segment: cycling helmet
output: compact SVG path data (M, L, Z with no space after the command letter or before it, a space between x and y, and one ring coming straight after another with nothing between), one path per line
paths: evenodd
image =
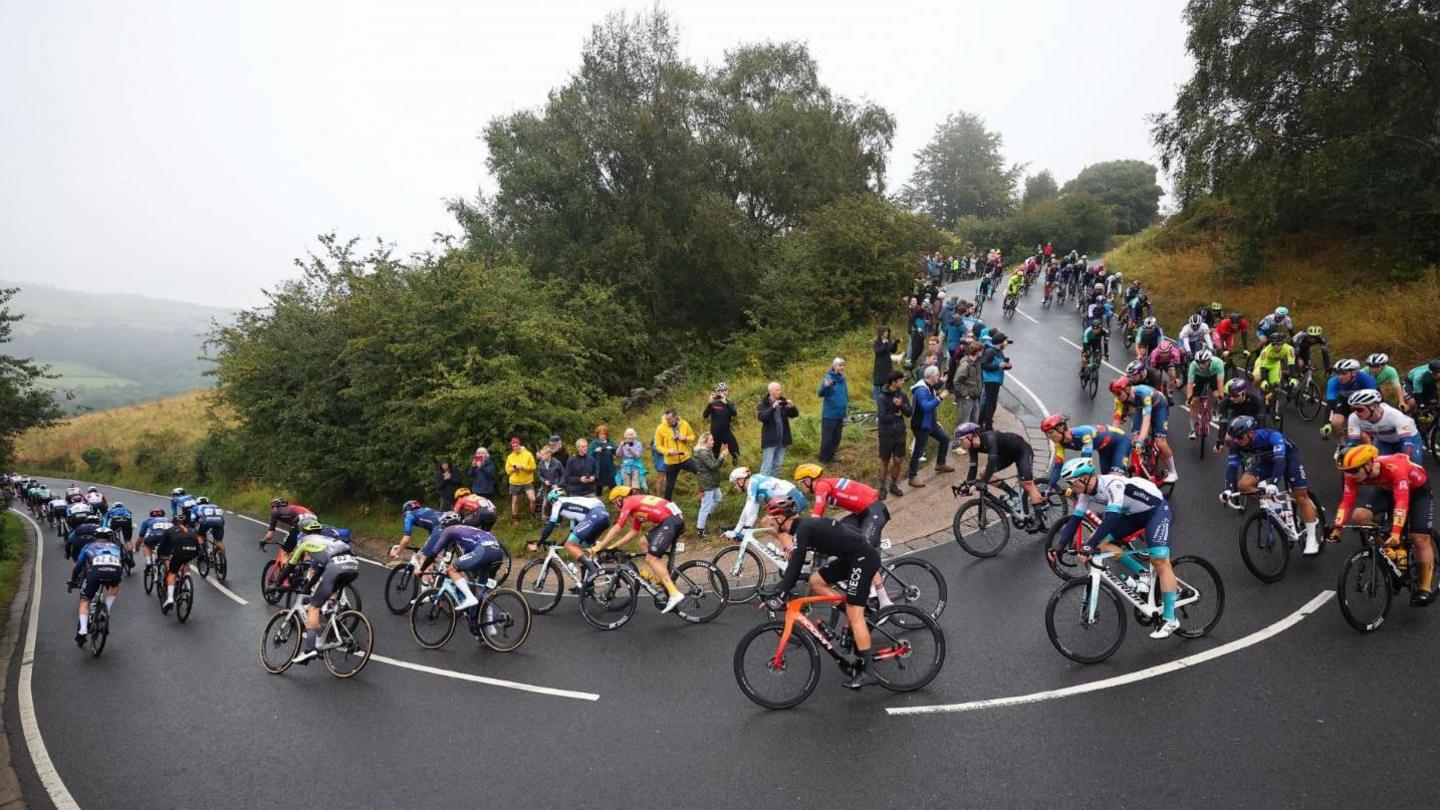
M1137 359L1132 361L1126 366L1126 375L1138 375L1143 374L1147 371L1147 366L1144 360Z
M1139 294L1137 299L1140 303L1145 304L1149 302L1148 294L1143 292Z
M121 502L116 501L111 505L112 510L117 510L124 509L125 505Z
M289 505L288 499L280 498L274 498L270 503L271 509L278 509Z
M955 429L953 435L956 440L980 433L981 429L977 423L971 422L965 422L958 425Z
M1335 364L1335 371L1338 373L1345 373L1358 371L1360 367L1360 363L1356 360L1351 358L1347 358L1339 361Z
M1382 403L1382 398L1378 391L1374 389L1360 389L1350 394L1347 400L1348 405L1352 407L1371 406Z
M1104 285L1101 283L1095 283L1092 290L1096 293L1104 293Z
M1218 312L1223 309L1222 303L1218 301L1214 301L1210 303L1209 309L1213 312Z
M472 494L472 490L465 487L460 487L454 492L453 499L457 501Z
M97 539L113 537L113 531L109 527L99 526L94 531L92 536Z
M301 533L308 534L316 534L322 532L324 528L323 524L315 517L311 516L297 524L297 528Z
M1081 457L1068 460L1063 465L1060 472L1060 479L1068 481L1080 477L1094 474L1096 470L1093 459Z
M811 463L804 463L797 466L794 472L794 480L800 482L817 479L823 474L823 469L819 464Z
M1080 258L1081 258L1082 261L1088 260L1088 255L1082 254Z
M1068 416L1060 413L1055 413L1046 417L1042 422L1040 426L1042 431L1047 433L1053 430L1062 429L1068 424Z
M461 523L461 516L457 513L453 511L446 511L439 516L438 523L440 526L445 527L457 525Z
M781 496L770 499L767 503L765 509L766 515L775 518L790 518L795 516L798 512L798 507L794 500L788 497Z
M1429 361L1428 368L1433 375L1440 375L1440 358L1436 358Z
M1246 415L1242 415L1234 418L1230 423L1227 429L1228 436L1237 439L1251 433L1255 430L1257 425L1256 421L1253 417Z
M1231 380L1226 386L1226 391L1227 395L1245 394L1248 391L1249 385L1246 378L1240 377Z
M1143 327L1148 329L1153 328L1157 326L1158 322L1156 318L1151 316L1144 319L1143 323Z
M184 489L179 487L173 488L170 494L173 496L178 496L186 494Z
M1353 471L1365 466L1378 457L1380 451L1374 444L1361 444L1350 448L1337 459L1337 467L1343 471Z
M97 524L101 522L101 516L92 512L83 516L83 522L88 523Z
M154 509L149 512L149 516L153 518L164 517L166 512L162 509Z
M420 501L411 499L405 502L402 506L402 514L417 510L423 507Z
M1318 325L1312 325L1307 327L1305 331L1309 336L1318 337L1323 334L1323 328Z
M1121 377L1112 382L1109 386L1109 389L1112 394L1119 396L1129 388L1129 378Z
M209 498L205 496L201 496L196 499L197 505L205 505L210 503Z
M1209 364L1213 358L1213 353L1207 349L1201 349L1195 356L1194 361L1201 364Z
M731 484L736 483L744 479L749 477L751 473L748 467L738 466L733 469L729 475L729 480Z
M612 488L609 492L608 497L609 501L614 502L622 499L632 494L633 490L630 486L621 485Z
M1198 328L1201 324L1203 320L1199 314L1192 314L1189 319L1189 325L1192 327Z
M1380 367L1388 364L1389 358L1387 354L1383 353L1374 353L1367 357L1366 361L1366 365L1372 367Z
M714 390L717 392L728 392L729 388L728 382L723 381L716 384Z
M560 498L565 497L566 493L563 488L558 486L552 488L546 495L545 502L547 505L552 504L560 499Z
M1288 307L1280 306L1275 309L1274 314L1277 319L1289 318L1289 312Z
M87 487L87 493L97 493L99 492L98 488L94 486Z

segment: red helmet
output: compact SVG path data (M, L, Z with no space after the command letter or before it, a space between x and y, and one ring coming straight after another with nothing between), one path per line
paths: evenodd
M1109 389L1112 394L1119 395L1130 387L1130 380L1126 377L1119 377L1109 385Z
M1068 416L1060 413L1056 413L1050 415L1044 419L1040 425L1042 432L1050 432L1050 431L1063 428L1068 422Z
M767 502L766 509L766 515L777 518L787 518L795 516L798 512L798 507L795 501L787 496L779 496L771 499Z

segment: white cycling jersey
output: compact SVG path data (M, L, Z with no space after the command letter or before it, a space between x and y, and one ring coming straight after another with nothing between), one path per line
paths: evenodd
M1390 405L1381 403L1380 408L1381 412L1380 417L1373 421L1361 419L1355 411L1348 416L1348 436L1353 439L1359 439L1362 433L1367 434L1378 442L1397 443L1407 438L1418 435L1417 425L1412 418Z
M1093 506L1103 506L1106 513L1136 514L1151 511L1166 502L1160 490L1148 480L1117 475L1103 474L1098 476L1098 483L1094 493L1079 495L1076 502L1076 514L1083 514Z
M603 508L604 504L597 498L586 496L565 496L556 500L551 509L550 522L557 523L563 519L569 520L572 524L585 519L589 512L597 507Z
M807 502L797 486L786 480L755 473L750 476L747 488L747 501L734 530L737 534L744 529L755 525L761 504L778 497L788 497L795 501L799 511L803 511Z
M1188 349L1193 349L1199 346L1213 351L1214 347L1210 334L1210 327L1203 322L1197 327L1193 327L1187 322L1181 329L1178 336L1179 343Z

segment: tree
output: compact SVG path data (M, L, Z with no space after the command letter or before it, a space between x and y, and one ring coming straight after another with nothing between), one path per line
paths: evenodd
M48 369L35 364L32 359L0 354L0 466L9 467L15 458L15 441L25 431L49 424L59 417L61 413L53 392L39 385L40 380L55 377L48 373ZM12 314L8 305L19 288L2 288L0 292L0 345L11 343L14 324L22 320L23 316Z
M1114 221L1114 233L1127 234L1136 233L1153 222L1158 212L1158 202L1163 192L1156 182L1157 169L1153 165L1137 160L1118 160L1094 164L1086 167L1073 179L1066 184L1063 190L1065 194L1088 194L1110 208Z
M937 128L931 141L915 154L916 167L901 196L912 208L927 213L943 228L952 228L959 217L973 216L984 218L1003 216L1013 209L1016 183L1021 173L1020 166L1007 166L1001 153L1002 141L1000 134L988 131L980 117L965 112L949 115Z
M1028 208L1039 202L1057 197L1059 193L1059 188L1051 172L1047 169L1025 178L1022 206Z

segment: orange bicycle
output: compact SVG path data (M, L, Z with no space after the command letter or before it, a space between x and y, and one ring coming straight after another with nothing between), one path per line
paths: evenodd
M821 666L820 647L824 648L847 676L852 672L853 637L848 626L839 627L845 597L838 595L797 598L789 602L781 620L772 611L770 619L750 630L738 643L734 659L735 676L743 694L766 709L786 709L796 706L810 696L819 682ZM930 683L943 667L946 651L945 635L933 618L917 608L899 604L865 614L874 650L872 671L883 688L898 692L916 691ZM832 610L827 621L817 623L809 614L811 605L829 604Z

